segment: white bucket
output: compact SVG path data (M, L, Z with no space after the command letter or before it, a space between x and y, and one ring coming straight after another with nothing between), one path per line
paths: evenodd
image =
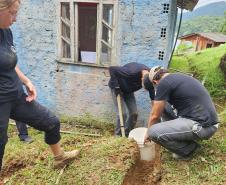
M139 147L140 151L141 160L151 161L152 160L155 158L155 146L153 142L145 144L144 143L144 139L147 129L148 128L142 127L138 128L136 128L130 131L129 136L129 138L134 139L137 143Z

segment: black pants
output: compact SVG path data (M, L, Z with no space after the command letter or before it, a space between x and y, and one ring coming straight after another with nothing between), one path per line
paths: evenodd
M28 102L25 100L26 96L24 93L23 95L17 98L16 100L4 103L0 103L0 170L2 165L2 160L4 153L5 146L8 140L7 131L9 118L22 122L27 123L32 127L33 127L38 130L46 132L45 133L45 142L50 145L58 143L61 137L60 136L60 123L58 118L51 112L45 107L41 105L37 102L36 101Z
M17 129L19 133L18 135L21 140L22 140L28 137L28 132L27 125L25 123L17 121L15 121L16 123Z

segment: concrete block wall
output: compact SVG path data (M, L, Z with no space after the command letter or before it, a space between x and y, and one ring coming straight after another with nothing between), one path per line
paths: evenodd
M167 0L160 0L156 1L146 0L120 0L119 3L118 32L117 37L117 54L120 60L120 65L122 65L131 62L138 62L146 65L150 67L157 65L167 67L169 58L171 54L175 29L175 25L177 12L176 3L175 1ZM147 120L150 112L150 99L147 91L142 89L135 93L137 101L140 125L146 125ZM160 50L164 52L164 57L159 61L159 54ZM166 28L166 33L165 37L161 37L162 28ZM165 12L167 4L169 5L168 10Z
M77 115L82 115L87 113L99 118L107 120L112 120L112 116L114 115L113 103L111 98L111 94L108 85L109 75L106 69L94 67L73 65L74 64L59 64L59 71L56 76L56 84L57 88L56 101L57 112L63 115L68 115L72 116Z
M18 22L13 27L14 37L19 59L19 65L28 77L33 81L37 88L38 92L38 100L45 105L58 114L72 116L81 115L87 113L105 119L112 119L115 115L113 104L108 86L109 75L107 68L102 68L60 63L56 61L57 53L57 22L58 20L56 12L58 1L52 0L23 0L21 10L18 17ZM168 0L150 1L152 0L119 0L118 19L116 37L116 43L117 65L122 65L131 62L140 62L150 67L156 65L167 66L169 54L172 47L172 41L174 30L174 25L176 18L176 7L175 2ZM141 90L135 93L137 99L140 116L139 120L141 124L145 124L150 110L150 102L147 91ZM161 28L167 27L167 33L165 38L160 38ZM163 4L170 4L170 8L168 13L163 13ZM165 51L164 60L159 60L159 51Z
M163 51L165 52L167 44L167 39L160 37L162 28L166 28L170 24L169 19L168 13L163 13L164 8L164 4L171 4L166 0L153 1L147 0L138 1L140 0L121 0L119 7L119 29L118 33L119 41L121 41L119 48L120 54L120 59L122 64L124 64L132 61L136 61L145 64L149 66L158 65L165 65L164 60L158 60L159 51Z

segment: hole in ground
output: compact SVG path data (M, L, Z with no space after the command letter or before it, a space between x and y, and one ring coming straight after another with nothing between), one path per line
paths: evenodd
M158 185L161 179L161 163L160 146L156 144L155 145L155 156L154 160L150 161L148 161L140 160L140 156L138 155L137 161L134 165L129 171L126 175L126 176L123 182L123 185Z

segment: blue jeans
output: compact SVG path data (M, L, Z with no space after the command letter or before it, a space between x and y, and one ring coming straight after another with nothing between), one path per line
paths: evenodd
M18 135L21 140L22 140L28 137L28 132L27 127L25 123L19 121L15 121L16 123L17 128L19 133Z
M189 119L183 118L176 118L176 119L168 121L166 121L152 125L148 130L148 134L150 139L164 147L170 151L184 157L191 155L196 149L199 145L195 141L198 140L208 139L216 132L217 128L217 127L213 126L207 127L203 127L197 122Z
M178 118L176 109L173 109L172 105L167 102L165 106L164 110L162 114L161 120L163 121L167 121L172 120Z
M137 120L138 115L137 110L136 100L134 94L135 93L128 93L130 94L125 94L121 95L122 103L122 108L124 124L125 130L125 134L127 138L128 136L130 131L135 127ZM119 112L117 103L117 99L115 93L113 89L111 89L112 96L115 107L117 114L117 119L115 131L115 135L117 135L121 136L121 130L120 123Z

